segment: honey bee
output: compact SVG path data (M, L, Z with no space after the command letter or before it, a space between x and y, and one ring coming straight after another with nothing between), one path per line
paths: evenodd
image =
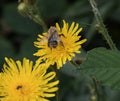
M58 33L58 30L54 27L50 27L48 31L48 47L52 48L56 48L59 42L63 47L63 42L62 42Z

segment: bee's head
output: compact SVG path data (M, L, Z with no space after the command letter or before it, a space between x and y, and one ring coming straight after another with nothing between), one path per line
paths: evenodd
M57 33L57 31L56 27L53 26L49 28L48 33Z

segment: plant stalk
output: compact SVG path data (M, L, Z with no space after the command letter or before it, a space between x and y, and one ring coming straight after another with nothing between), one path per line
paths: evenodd
M108 29L106 29L104 24L100 13L97 7L95 0L89 0L91 6L96 19L97 23L96 27L98 30L103 36L107 42L109 46L112 50L117 50L117 49L110 36L107 30Z
M37 8L35 7L31 7L31 10L29 7L29 15L27 15L31 17L29 18L32 18L34 21L42 26L44 31L48 31L46 30L48 29L45 23L41 17Z

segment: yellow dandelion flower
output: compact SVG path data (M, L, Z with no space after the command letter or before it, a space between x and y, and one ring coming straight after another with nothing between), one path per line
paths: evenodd
M80 53L81 43L82 45L85 41L86 43L86 39L84 39L80 40L81 36L79 35L78 35L82 30L82 28L79 28L79 24L74 22L73 22L69 28L68 24L69 23L66 23L63 19L63 26L61 29L58 23L57 22L55 27L50 27L50 30L49 28L48 32L43 33L43 35L38 34L38 38L36 42L34 42L34 45L38 48L40 49L35 53L34 52L34 56L39 56L39 57L38 61L42 61L42 60L51 65L52 65L56 64L58 69L64 64L65 64L67 60L70 61L71 61L71 60L75 55L75 53Z
M15 61L11 59L5 58L6 62L6 64L4 64L3 72L0 73L0 101L50 101L47 98L56 96L55 95L55 93L58 89L59 88L55 86L60 82L58 80L54 81L53 80L55 78L56 74L55 72L51 72L47 73L47 68L45 64L38 64L33 65L33 62L25 58L23 59L23 63L22 63L19 61ZM52 79L52 82L49 81L51 81Z

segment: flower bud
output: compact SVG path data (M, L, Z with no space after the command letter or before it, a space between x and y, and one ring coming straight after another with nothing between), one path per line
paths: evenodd
M20 3L18 6L18 11L21 15L26 16L27 16L27 5L24 3Z

